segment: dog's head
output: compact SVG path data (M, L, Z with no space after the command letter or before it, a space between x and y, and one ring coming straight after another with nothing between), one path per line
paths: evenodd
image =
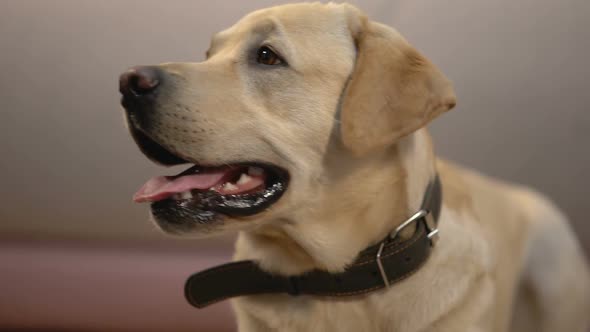
M204 234L231 229L250 229L273 223L298 222L298 218L314 218L314 213L327 205L339 204L329 199L335 177L341 180L351 176L347 169L386 151L400 138L427 124L431 119L454 106L455 99L450 83L434 66L413 48L393 29L368 20L359 10L349 5L296 4L271 8L249 14L232 27L214 36L205 61L198 63L170 63L132 68L121 76L120 87L130 131L143 153L156 162L165 165L190 164L190 168L176 176L152 178L136 195L134 200L151 202L153 218L166 232L178 234Z

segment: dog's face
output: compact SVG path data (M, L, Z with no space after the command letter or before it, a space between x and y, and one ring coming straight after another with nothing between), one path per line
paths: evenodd
M121 90L129 128L139 147L151 159L164 165L193 164L178 176L152 178L135 196L137 202L151 202L152 215L159 226L167 232L177 234L205 234L230 229L246 229L279 222L294 222L296 210L311 218L316 209L327 202L326 188L330 186L329 174L336 172L339 163L357 162L365 154L380 150L448 108L455 100L445 91L440 97L430 91L448 83L393 30L368 22L357 9L346 5L301 4L276 7L252 13L230 28L215 35L205 61L198 63L169 63L148 67L136 67L121 76ZM405 107L410 102L419 110L403 110L380 119L376 117L390 106ZM415 82L408 78L425 76L428 82ZM396 78L385 77L383 81L370 81L383 77L383 70ZM401 83L412 87L407 93ZM373 124L366 128L367 116ZM377 39L387 42L379 46ZM386 94L386 98L376 96Z

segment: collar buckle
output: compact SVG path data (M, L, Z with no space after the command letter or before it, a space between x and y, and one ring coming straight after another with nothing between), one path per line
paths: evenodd
M426 227L427 235L430 241L431 246L435 246L438 241L439 237L439 231L435 220L433 215L431 211L425 209L421 209L401 224L391 233L389 239L394 240L403 229L407 227L413 223L418 221L423 220Z
M432 213L430 211L425 215L424 219L428 234L427 235L430 241L431 247L434 247L438 242L440 237L436 222Z
M390 240L394 240L403 229L418 221L423 221L426 228L428 238L432 247L436 245L439 239L439 232L433 214L429 211L425 209L421 209L401 224L393 231L390 234L380 245L376 255L376 260L381 276L381 277L387 289L390 286L389 279L385 271L381 258L385 245Z

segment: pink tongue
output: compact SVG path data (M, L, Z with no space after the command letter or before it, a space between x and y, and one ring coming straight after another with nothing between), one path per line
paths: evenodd
M184 192L193 189L208 189L220 183L229 169L224 169L200 174L186 175L175 178L162 176L155 177L151 179L140 188L133 198L134 202L152 202L164 199L178 193Z

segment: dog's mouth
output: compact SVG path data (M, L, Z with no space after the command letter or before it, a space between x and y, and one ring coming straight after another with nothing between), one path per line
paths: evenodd
M257 214L265 210L278 201L287 188L289 177L288 172L277 166L259 162L250 162L246 161L215 166L206 166L195 164L179 174L172 176L159 176L149 179L137 192L133 198L137 203L147 202L151 203L152 212L157 222L162 226L162 223L182 225L187 227L194 223L205 224L218 220L220 214L232 217L245 217ZM134 136L142 151L154 161L170 165L176 164L193 163L177 155L143 134L135 132Z
M207 167L195 165L175 176L162 176L154 177L144 184L134 196L134 202L151 202L154 209L170 208L174 206L180 206L186 208L191 206L196 210L203 210L221 213L231 216L248 216L261 212L279 199L286 187L286 178L283 171L273 166L254 163L240 163L227 165Z

